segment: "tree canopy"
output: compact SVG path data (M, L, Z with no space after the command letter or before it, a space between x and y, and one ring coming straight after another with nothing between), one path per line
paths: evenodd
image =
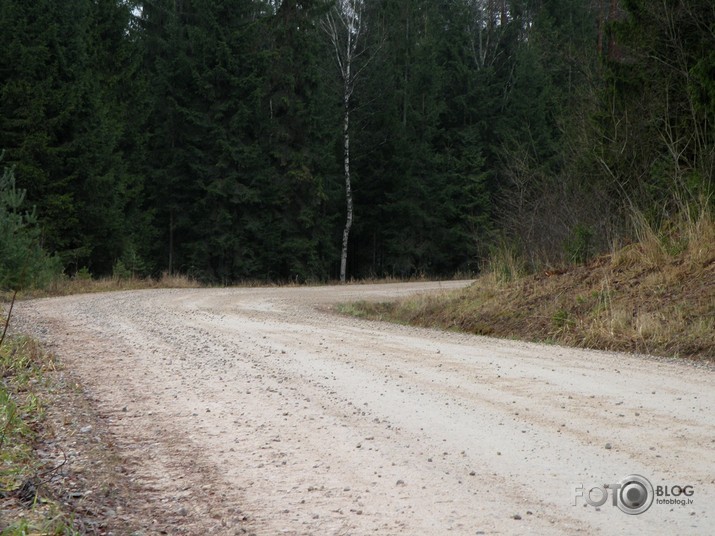
M354 215L347 250L347 277L437 275L477 271L494 245L508 241L533 264L581 260L585 240L589 251L607 247L626 231L625 214L635 206L655 218L667 217L684 198L710 195L715 157L715 6L706 0L350 0L35 0L3 0L0 11L0 145L29 206L37 207L36 243L58 258L68 275L86 266L95 275L110 274L118 263L144 275L176 271L225 285L243 279L317 281L339 277L346 216L345 135L350 137L349 172ZM346 85L325 20L341 10L354 22L342 31L361 32L353 50L348 128L345 121Z

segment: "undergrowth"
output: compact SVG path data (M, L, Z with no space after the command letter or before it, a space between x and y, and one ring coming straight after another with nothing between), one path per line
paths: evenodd
M55 279L44 289L27 289L18 293L19 298L26 299L46 297L65 296L77 294L95 293L128 290L137 290L167 288L197 288L202 286L199 282L184 275L173 275L163 274L160 278L116 277L93 278L88 272L81 272L72 277L63 276ZM0 294L0 300L10 301L11 293Z
M78 533L73 529L71 519L63 513L61 507L55 502L41 493L42 478L52 471L42 466L35 456L33 447L45 415L43 403L38 394L38 387L46 384L46 372L54 369L54 363L50 356L43 353L35 342L27 338L7 338L0 351L0 536L51 535L74 535Z
M511 249L502 249L492 258L483 274L469 288L439 295L414 296L389 303L362 302L340 305L338 311L361 317L493 336L592 348L711 360L715 359L715 222L706 202L697 210L691 210L655 226L638 214L633 218L638 241L583 264L546 269L524 276L523 265Z

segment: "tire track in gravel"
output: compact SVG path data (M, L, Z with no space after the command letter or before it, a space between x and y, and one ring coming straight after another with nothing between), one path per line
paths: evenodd
M171 533L264 534L598 534L631 532L657 534L714 534L715 396L712 367L658 359L513 342L343 318L324 311L332 303L357 299L384 299L419 291L443 291L463 282L336 287L154 291L119 293L22 302L18 308L22 324L52 344L56 353L86 384L121 436L146 449L147 456L138 460L134 478L155 477L144 498L156 527L163 511ZM687 507L656 505L640 516L628 516L608 503L599 509L574 504L576 486L612 483L631 473L643 474L656 485L694 485L693 505Z

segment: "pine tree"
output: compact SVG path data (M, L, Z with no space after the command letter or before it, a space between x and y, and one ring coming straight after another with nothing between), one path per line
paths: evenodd
M270 218L265 228L270 229L271 243L263 243L278 256L269 264L282 278L323 279L328 276L330 263L337 257L336 245L331 236L335 215L326 214L331 178L337 178L338 167L333 154L334 129L340 109L328 90L326 75L332 60L326 51L319 22L327 10L328 4L321 0L293 0L282 2L274 17L267 19L271 41L269 45L270 63L265 76L266 90L263 110L266 114L265 149L270 158L265 183L268 189L264 198L264 214Z
M378 50L356 97L356 122L361 126L356 143L361 149L355 159L356 174L361 183L355 194L361 217L356 223L354 245L363 273L409 275L417 273L442 273L475 267L478 248L488 232L487 222L490 216L490 197L482 137L485 102L479 92L482 86L477 80L481 66L474 63L465 8L457 3L392 0L368 7L366 24L372 31L369 46Z
M127 32L130 7L112 0L70 0L66 2L6 0L0 9L0 72L3 82L0 98L0 145L7 148L7 161L16 165L22 186L27 190L28 199L39 207L44 243L49 250L58 252L65 266L70 272L86 265L98 273L107 273L120 252L124 231L124 205L129 187L120 148L126 109L121 106L122 92L131 73L127 68Z
M60 273L59 259L48 256L41 246L39 229L35 210L23 210L26 192L17 188L13 168L4 168L0 181L0 290L18 290L28 287L43 287Z
M160 239L156 254L170 270L185 271L209 280L228 282L239 279L325 278L329 264L330 219L324 215L326 171L329 167L330 138L325 133L323 93L318 71L318 31L316 23L321 3L283 2L276 12L263 2L247 0L238 3L193 0L179 3L159 2L149 4L142 15L142 37L147 69L151 73L153 101L147 128L152 134L148 141L152 198Z

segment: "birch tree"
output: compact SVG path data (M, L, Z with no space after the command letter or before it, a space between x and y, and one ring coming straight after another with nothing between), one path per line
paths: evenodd
M351 99L355 86L356 81L364 65L358 70L356 63L359 56L364 52L361 48L364 31L364 24L363 13L364 5L363 0L336 0L335 4L326 15L321 24L323 29L329 37L342 83L343 127L342 131L343 139L343 164L347 215L343 232L340 277L340 281L344 283L346 278L349 235L353 221L353 204L350 161L351 150L350 143L350 127Z

